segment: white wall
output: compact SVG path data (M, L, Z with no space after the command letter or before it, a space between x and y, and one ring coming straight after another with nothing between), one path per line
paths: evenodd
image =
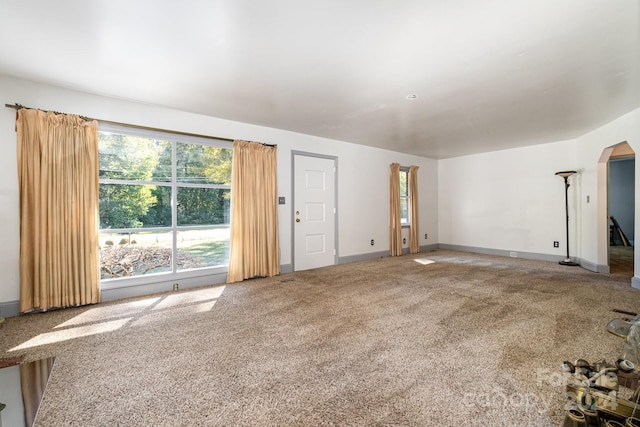
M429 159L286 131L231 121L150 105L99 96L0 75L0 101L10 104L17 103L30 107L79 114L100 119L156 128L234 139L243 139L278 145L278 181L279 195L286 197L287 204L280 206L279 215L280 227L281 265L291 264L291 212L290 205L292 194L291 171L291 150L338 156L338 188L339 254L341 258L385 251L389 249L388 166L393 161L405 166L414 165L420 166L419 174L420 230L422 237L429 232L429 241L421 240L420 245L437 243L437 161ZM0 247L0 270L4 273L0 284L0 304L19 300L19 276L18 263L19 241L18 192L16 159L15 110L2 107L0 111L0 233L2 240ZM376 246L370 246L371 238L376 240Z
M627 141L636 153L640 153L640 109L636 109L605 125L574 140L552 143L443 160L439 161L439 244L505 251L522 251L561 259L566 252L565 241L564 190L562 179L553 174L559 170L577 170L578 174L570 177L569 201L570 207L570 251L572 256L577 256L586 267L597 270L607 265L606 253L607 237L606 199L599 190L606 186L606 168L603 182L598 163L605 148ZM640 286L640 253L636 250L634 286ZM635 169L635 198L640 201L640 168ZM635 208L635 234L639 228L640 209ZM560 241L560 248L554 250L552 241Z
M606 170L599 170L597 166L604 149L626 141L638 156L640 152L640 108L639 108L583 136L578 139L578 162L586 167L583 176L584 190L583 196L596 194L596 203L583 204L581 228L580 233L582 237L582 256L598 265L602 265L607 263L606 241L608 237L607 200L601 193L602 188L606 188ZM635 264L634 287L640 287L640 251L635 251ZM640 168L635 168L635 197L636 201L640 200ZM638 233L640 210L636 205L634 234Z
M5 367L0 370L0 383L2 386L0 389L0 403L4 403L6 406L0 415L0 426L22 426L26 425L24 413L24 404L22 395L22 391L20 371L20 365Z
M579 168L575 161L575 141L567 141L460 157L439 161L439 237L442 244L508 251L555 255L560 259L566 253L565 202L564 181L554 172ZM575 255L575 216L570 209L570 250ZM570 178L570 206L575 206L576 188L581 185L575 176ZM553 248L553 241L560 241L560 248Z

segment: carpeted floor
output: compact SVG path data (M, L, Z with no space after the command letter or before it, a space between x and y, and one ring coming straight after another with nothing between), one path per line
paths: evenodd
M623 274L596 274L577 267L567 267L552 263L439 250L410 256L372 260L220 286L162 294L99 305L7 319L1 329L0 357L26 356L27 361L50 356L58 357L36 425L43 426L183 425L240 426L402 425L413 426L555 426L562 423L566 401L560 362L579 358L616 360L624 342L605 331L608 320L621 316L611 310L640 311L640 291L630 288L630 277Z

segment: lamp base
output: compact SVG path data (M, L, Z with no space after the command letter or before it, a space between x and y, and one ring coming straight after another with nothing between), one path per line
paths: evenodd
M567 258L559 262L560 265L571 266L579 266L579 263L574 262L571 258Z

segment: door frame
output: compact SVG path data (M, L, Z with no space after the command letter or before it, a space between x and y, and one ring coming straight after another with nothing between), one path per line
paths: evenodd
M603 273L610 273L609 248L609 224L610 226L608 199L609 187L609 161L618 149L630 150L628 158L635 158L635 153L630 145L627 141L623 141L603 149L597 164L597 226L596 265L597 267L596 272ZM638 273L636 269L638 256L640 256L634 247L634 275L631 282L631 286L640 288L640 283L636 283L636 278ZM634 219L638 213L634 211Z
M295 238L295 224L294 220L295 216L295 203L296 205L295 194L296 185L295 180L295 162L296 156L302 156L318 158L332 160L335 169L333 195L334 199L334 205L336 212L334 218L334 236L335 252L333 265L338 264L339 256L338 225L339 221L338 190L338 179L339 175L338 160L337 156L326 155L322 154L295 150L291 150L291 197L292 199L290 215L291 237L291 245L292 251L291 255L292 263L292 269L295 273L295 259L296 255Z

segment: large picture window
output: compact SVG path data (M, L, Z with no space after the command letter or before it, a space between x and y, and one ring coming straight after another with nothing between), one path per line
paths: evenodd
M99 133L99 179L100 267L102 280L153 274L174 273L197 269L228 266L229 257L229 219L232 148L230 143L226 141L124 127L100 126Z

